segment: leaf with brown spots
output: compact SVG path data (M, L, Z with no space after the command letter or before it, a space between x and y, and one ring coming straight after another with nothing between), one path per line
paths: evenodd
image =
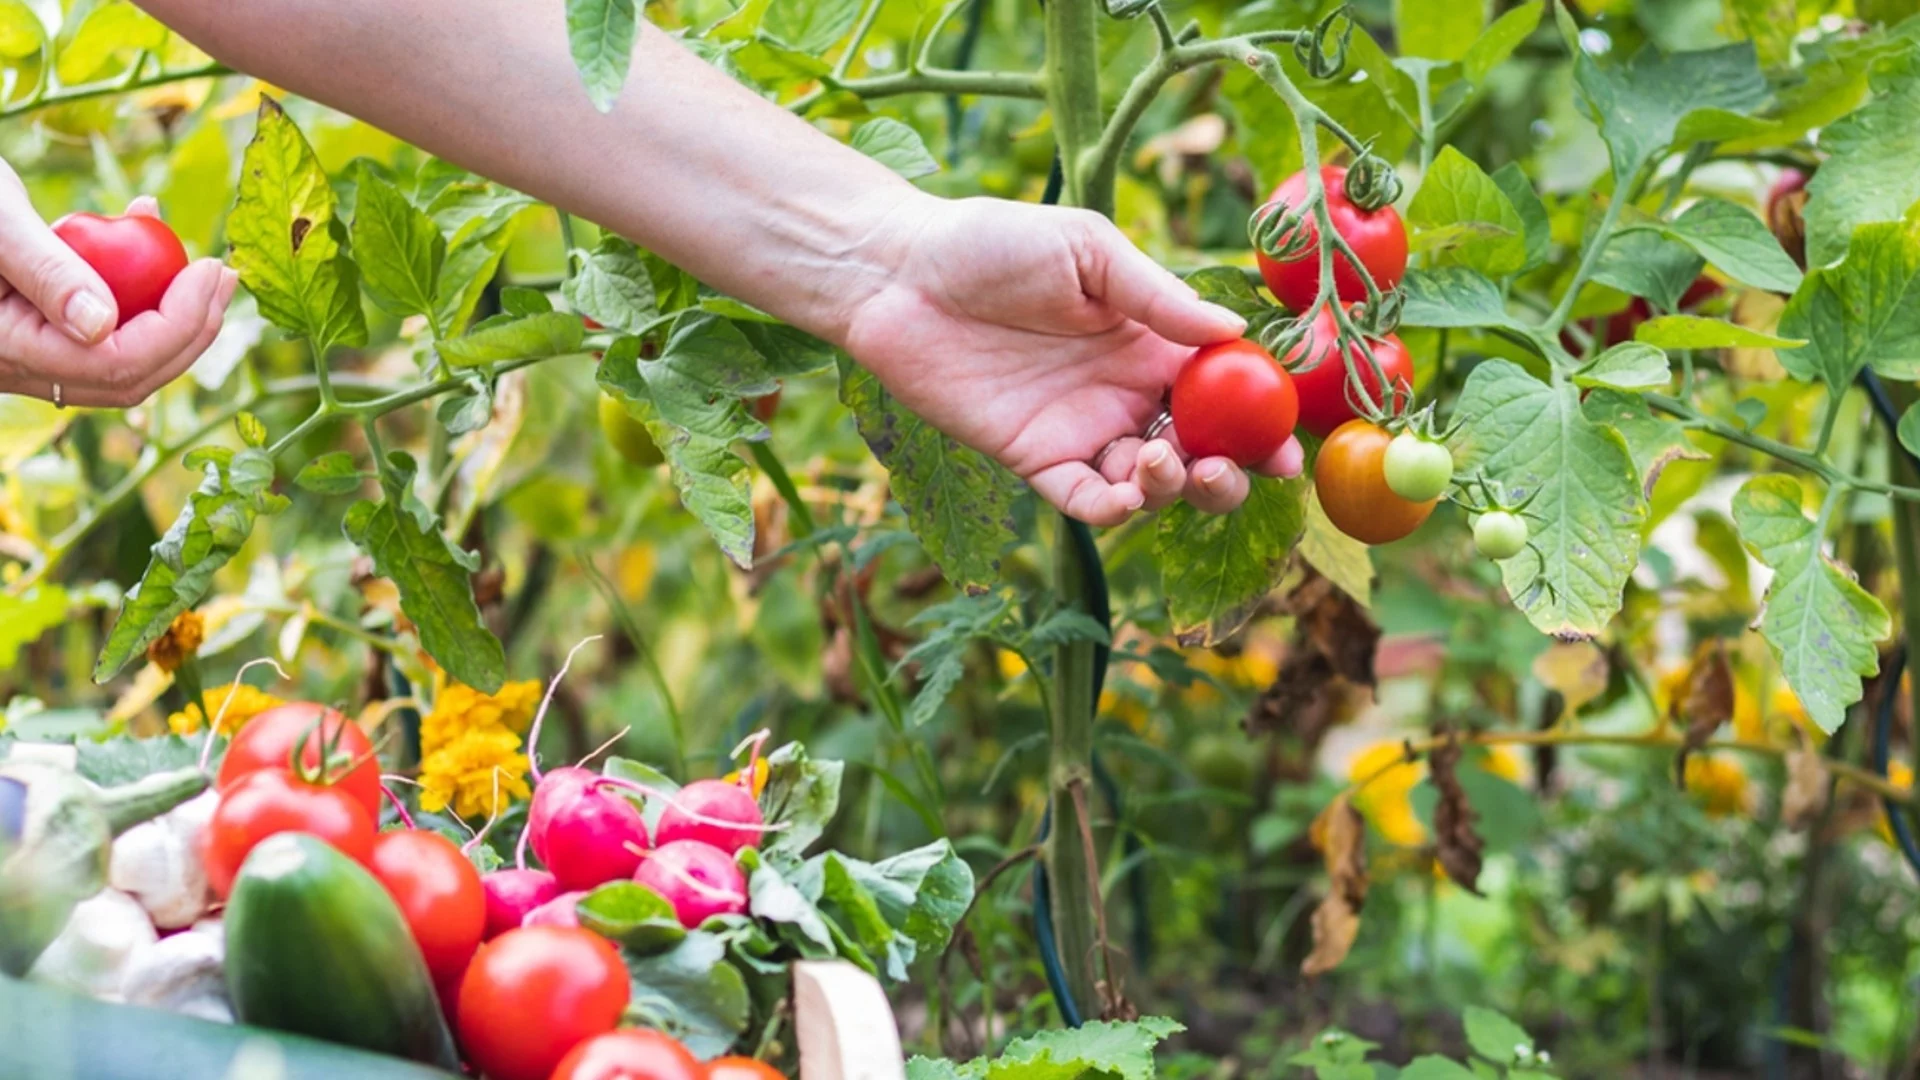
M1303 975L1315 977L1335 968L1344 960L1356 939L1369 882L1365 862L1365 827L1363 818L1351 804L1349 794L1342 794L1322 812L1312 829L1330 879L1329 892L1311 915L1312 950L1301 966Z
M1450 879L1478 896L1477 880L1482 868L1485 843L1474 828L1478 815L1456 773L1463 752L1458 742L1450 740L1432 751L1429 757L1430 777L1439 794L1433 814L1437 858Z

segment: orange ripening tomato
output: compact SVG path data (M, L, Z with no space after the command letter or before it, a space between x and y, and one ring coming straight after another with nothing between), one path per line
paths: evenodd
M1439 500L1415 502L1399 497L1386 483L1383 461L1392 436L1370 420L1355 419L1335 430L1322 444L1314 466L1315 491L1329 520L1346 535L1370 545L1392 542L1412 534L1430 515Z

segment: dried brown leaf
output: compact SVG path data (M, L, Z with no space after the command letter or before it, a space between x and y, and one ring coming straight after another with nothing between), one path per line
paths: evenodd
M1810 746L1802 733L1797 745L1785 754L1785 762L1787 777L1781 799L1781 815L1783 823L1790 829L1803 830L1812 825L1826 808L1831 792L1831 779L1820 754Z
M1477 880L1482 868L1485 843L1474 828L1478 817L1456 772L1463 752L1457 741L1449 741L1433 750L1429 756L1429 775L1440 796L1434 807L1433 818L1437 858L1450 879L1478 896Z
M1686 723L1684 743L1675 761L1675 783L1684 789L1687 758L1694 751L1705 745L1717 729L1732 718L1735 698L1733 675L1723 639L1716 638L1700 643L1695 652L1683 693L1669 705L1672 718Z
M1301 966L1303 974L1315 977L1338 966L1346 957L1358 933L1361 912L1369 885L1366 867L1364 819L1351 804L1349 795L1343 793L1321 813L1312 830L1330 880L1328 894L1318 905L1311 918L1312 950Z

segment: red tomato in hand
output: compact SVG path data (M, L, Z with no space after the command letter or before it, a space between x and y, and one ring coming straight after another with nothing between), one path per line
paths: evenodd
M786 1080L785 1076L770 1065L757 1059L741 1056L729 1056L716 1059L706 1065L706 1080Z
M1346 169L1327 165L1321 169L1328 213L1335 230L1347 242L1382 292L1396 288L1404 275L1408 259L1408 239L1402 218L1392 205L1367 213L1348 199L1345 192ZM1310 214L1300 228L1316 239L1300 258L1281 262L1256 253L1261 276L1280 303L1298 314L1307 311L1319 293L1321 266L1316 217ZM1338 301L1349 303L1368 298L1363 280L1345 255L1336 251L1332 259ZM1276 188L1270 200L1296 207L1307 195L1307 182L1303 171L1293 175Z
M703 1067L684 1046L670 1036L654 1030L624 1029L596 1036L575 1047L552 1073L550 1080L700 1080L715 1075ZM776 1071L775 1080L783 1080Z
M216 777L216 787L223 791L252 772L262 769L290 769L295 745L302 745L301 767L318 771L324 744L337 737L336 752L356 763L353 767L328 777L334 785L346 791L364 807L376 827L380 818L381 800L379 765L370 741L357 725L334 710L312 703L290 703L264 711L245 724L233 737Z
M145 312L157 310L172 281L188 264L188 255L175 233L160 219L139 215L107 217L90 213L74 213L53 224L52 230L102 277L117 305L120 325Z
M368 866L397 902L437 984L450 982L464 970L482 939L486 918L486 905L479 874L467 857L446 837L427 831L408 829L381 833L375 838Z
M1385 480L1384 458L1392 436L1380 426L1358 418L1341 425L1323 443L1314 464L1315 491L1330 521L1346 535L1369 545L1386 543L1408 536L1429 517L1438 501L1412 502L1394 493Z
M1170 406L1174 429L1186 451L1196 458L1225 457L1243 466L1255 465L1273 455L1292 434L1300 407L1292 379L1264 349L1253 341L1239 340L1202 347L1183 365L1171 389Z
M223 791L205 833L203 859L210 884L221 899L226 898L247 855L260 840L286 831L315 835L359 863L368 863L377 829L359 802L338 786L309 784L285 769L261 769L249 774Z
M479 948L461 983L458 1007L458 1035L470 1062L490 1080L546 1080L573 1048L593 1037L615 1029L631 996L628 974L614 946L595 932L578 928L541 926L513 929Z
M1348 398L1345 356L1332 346L1338 339L1338 324L1331 309L1322 309L1307 335L1284 358L1299 399L1299 426L1322 439L1357 415ZM1397 392L1411 393L1414 363L1400 338L1390 332L1384 338L1368 342L1370 354ZM1357 360L1361 379L1370 399L1383 408L1387 405L1371 367Z

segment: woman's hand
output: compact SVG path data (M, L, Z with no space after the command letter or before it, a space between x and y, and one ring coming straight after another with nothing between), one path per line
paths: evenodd
M136 405L185 371L215 339L238 277L213 258L194 262L177 276L157 311L142 314L117 329L118 309L102 279L39 218L14 171L0 162L0 393L24 394L73 406L125 408ZM127 208L129 213L157 216L157 203L142 197Z
M1199 299L1193 290L1133 246L1110 222L1091 212L980 198L954 201L918 196L902 201L877 239L880 261L894 270L884 285L849 311L844 344L904 405L962 443L988 453L1031 484L1050 504L1094 526L1119 524L1138 509L1156 509L1182 497L1209 512L1229 512L1247 498L1248 480L1241 470L1225 458L1187 459L1173 430L1149 441L1140 437L1162 409L1166 389L1197 346L1239 337L1246 327L1241 317ZM1276 476L1298 475L1303 451L1292 439L1257 471Z

